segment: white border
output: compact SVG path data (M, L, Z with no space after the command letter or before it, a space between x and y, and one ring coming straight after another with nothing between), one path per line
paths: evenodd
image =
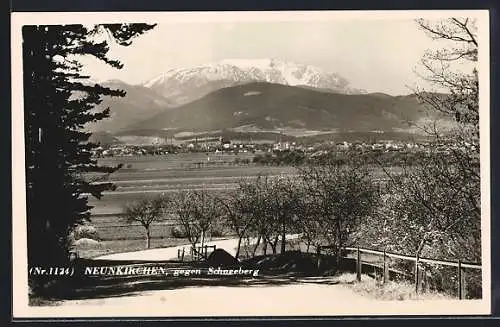
M13 318L100 317L131 317L148 316L155 317L178 316L240 316L335 315L339 316L352 315L445 315L490 314L491 309L490 220L490 197L489 82L489 14L487 10L435 10L431 11L341 11L273 12L159 12L37 13L13 13L11 17L12 89L12 150L13 230ZM218 304L216 292L212 303L212 307L199 312L190 311L192 299L187 298L173 307L133 305L129 307L91 306L59 307L28 307L25 191L24 132L22 74L22 46L21 27L26 24L105 23L141 22L169 24L200 22L225 22L308 21L398 19L424 18L437 19L451 16L461 16L476 17L478 21L479 58L480 104L481 182L483 289L483 299L470 301L434 301L370 302L370 307L352 307L347 303L341 306L322 308L307 307L297 308L276 307L271 304L252 310L248 308L224 307ZM256 298L256 303L262 300Z

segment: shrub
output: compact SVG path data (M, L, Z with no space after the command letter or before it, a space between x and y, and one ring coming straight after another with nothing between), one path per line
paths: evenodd
M80 238L74 242L74 245L80 247L91 247L98 246L99 244L99 242L93 239L85 238Z
M95 227L91 225L81 225L76 227L72 233L73 238L75 241L81 239L88 239L97 240L99 239L97 231Z
M187 236L187 235L183 228L182 228L178 226L174 226L171 230L171 236L174 238L186 238Z
M222 237L224 235L223 230L215 228L217 229L212 229L210 232L212 237Z

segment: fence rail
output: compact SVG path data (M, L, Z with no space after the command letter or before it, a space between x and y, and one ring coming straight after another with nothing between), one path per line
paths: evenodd
M480 264L464 262L458 260L456 261L442 260L438 260L429 258L419 257L417 261L424 263L443 265L458 267L459 265L463 268L476 269L480 270L483 268ZM390 252L386 252L377 250L362 248L346 247L345 250L350 251L356 251L358 250L363 253L367 253L379 255L384 255L384 252L387 257L393 257L399 259L407 260L412 261L416 261L418 257L405 255Z
M415 262L414 271L415 292L418 293L423 278L422 273L419 268L419 263L425 263L457 267L457 294L459 299L463 299L466 292L466 281L463 269L483 270L481 264L467 262L463 262L460 260L455 261L445 260L438 260L430 258L426 258L415 256L410 256L401 254L358 247L345 247L344 250L354 252L356 252L356 272L357 280L361 281L362 266L364 265L381 268L382 270L383 283L389 280L389 271L400 273L394 270L389 269L388 265L387 258L393 258ZM381 256L383 261L381 265L371 262L362 262L362 253L372 254ZM332 246L321 246L319 250L330 248Z

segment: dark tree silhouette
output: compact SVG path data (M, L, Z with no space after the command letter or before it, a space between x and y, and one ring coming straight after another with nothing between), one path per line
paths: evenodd
M78 61L81 56L91 56L119 70L123 65L119 61L108 58L109 45L113 42L122 46L129 46L134 38L156 26L145 24L110 24L93 26L73 25L23 26L23 81L24 93L27 212L27 221L28 261L30 265L64 263L68 257L67 252L69 245L68 236L73 228L89 218L88 194L100 199L103 191L112 189L113 185L102 180L92 180L87 177L88 173L109 174L120 167L101 167L91 156L91 150L97 145L88 142L90 134L83 129L88 123L98 121L109 116L109 108L103 111L98 111L93 108L102 102L102 96L124 96L126 92L110 89L88 81L90 77L82 75L82 64Z

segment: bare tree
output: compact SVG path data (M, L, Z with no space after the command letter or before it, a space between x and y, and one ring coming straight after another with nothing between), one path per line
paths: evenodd
M189 192L179 191L181 192L176 193L173 199L173 210L177 216L179 222L186 236L189 241L194 247L198 242L201 235L201 231L198 225L195 221L192 211L192 194Z
M235 257L238 258L240 254L241 244L242 240L247 234L253 223L254 215L252 214L255 208L252 207L252 198L254 194L254 190L251 184L246 181L240 181L238 189L235 191L217 198L221 207L224 221L228 223L233 232L238 236L238 243Z
M296 214L298 207L298 185L288 177L284 176L281 176L272 181L268 195L270 196L269 202L270 216L275 218L273 226L277 227L276 234L281 236L281 253L284 253L286 248L286 235L289 230L293 228L297 216Z
M479 138L479 93L478 72L476 68L478 49L477 29L475 20L468 18L452 18L445 20L435 21L417 20L417 25L433 39L441 41L442 49L432 51L428 51L422 59L423 73L418 74L433 85L433 90L417 90L417 97L432 110L447 115L457 123L454 130L443 133L433 133L433 137L424 154L411 158L411 166L403 165L402 173L395 174L383 166L390 181L390 190L387 195L385 224L390 226L390 241L387 246L410 254L419 256L426 253L434 257L451 258L460 258L464 260L481 261L481 234Z
M391 233L392 242L387 247L413 255L421 256L424 252L431 257L452 258L459 257L464 260L479 261L481 257L480 232L481 213L480 206L480 179L474 163L465 160L469 155L466 150L458 148L452 149L444 153L435 148L431 148L426 156L419 158L417 162L412 162L411 167L404 166L401 174L387 173L391 181L389 184L391 188L388 194L390 207Z
M160 197L152 198L153 199L148 198L140 200L141 201L131 203L126 205L125 210L125 217L126 221L131 222L138 222L145 229L146 235L146 248L150 248L151 243L151 239L150 228L152 223L160 220L164 218L165 199Z
M249 235L247 236L253 235L257 237L257 240L253 247L252 255L255 256L256 252L262 241L264 254L267 254L267 247L269 243L275 254L278 240L278 235L274 232L277 230L271 204L271 181L269 177L264 175L259 175L254 180L244 181L244 187L247 200L248 216L249 214L252 223L249 229Z
M315 199L312 194L305 189L299 188L301 192L297 199L299 199L296 204L296 212L297 218L294 223L294 226L298 232L302 234L301 238L306 246L306 252L310 252L310 247L313 246L318 250L325 240L323 234L322 221L315 219Z
M323 164L311 164L300 169L301 173L301 178L306 196L307 214L318 223L323 238L330 242L333 247L333 251L338 264L341 259L341 251L351 240L350 238L368 216L372 214L377 202L378 196L377 189L367 169L355 163L341 164L327 162Z
M479 42L478 44L476 20L469 18L450 18L445 20L431 21L420 19L416 21L419 27L434 40L441 42L443 47L437 50L428 50L421 61L422 71L416 73L435 88L431 90L420 89L416 91L418 98L434 110L452 116L460 123L459 127L461 131L460 136L466 131L467 139L476 143L479 137L479 105L478 101L479 87L477 66Z
M195 190L197 191L180 192L175 196L174 203L174 210L178 217L180 223L188 239L193 246L194 247L201 239L201 244L203 247L205 241L206 235L215 222L221 215L220 204L215 197L211 195L205 190Z
M453 132L446 135L436 135L427 156L418 162L410 171L406 169L396 185L404 195L397 202L400 206L397 211L401 215L406 216L420 230L412 234L419 237L416 253L420 254L425 245L433 244L436 252L436 243L441 245L439 255L467 258L475 261L480 260L480 173L479 150L479 84L476 64L478 59L478 42L476 20L469 18L450 18L445 20L435 21L417 20L418 26L433 39L440 41L443 47L438 50L428 51L421 61L425 72L422 77L443 93L420 90L416 95L432 109L451 116L457 123Z

